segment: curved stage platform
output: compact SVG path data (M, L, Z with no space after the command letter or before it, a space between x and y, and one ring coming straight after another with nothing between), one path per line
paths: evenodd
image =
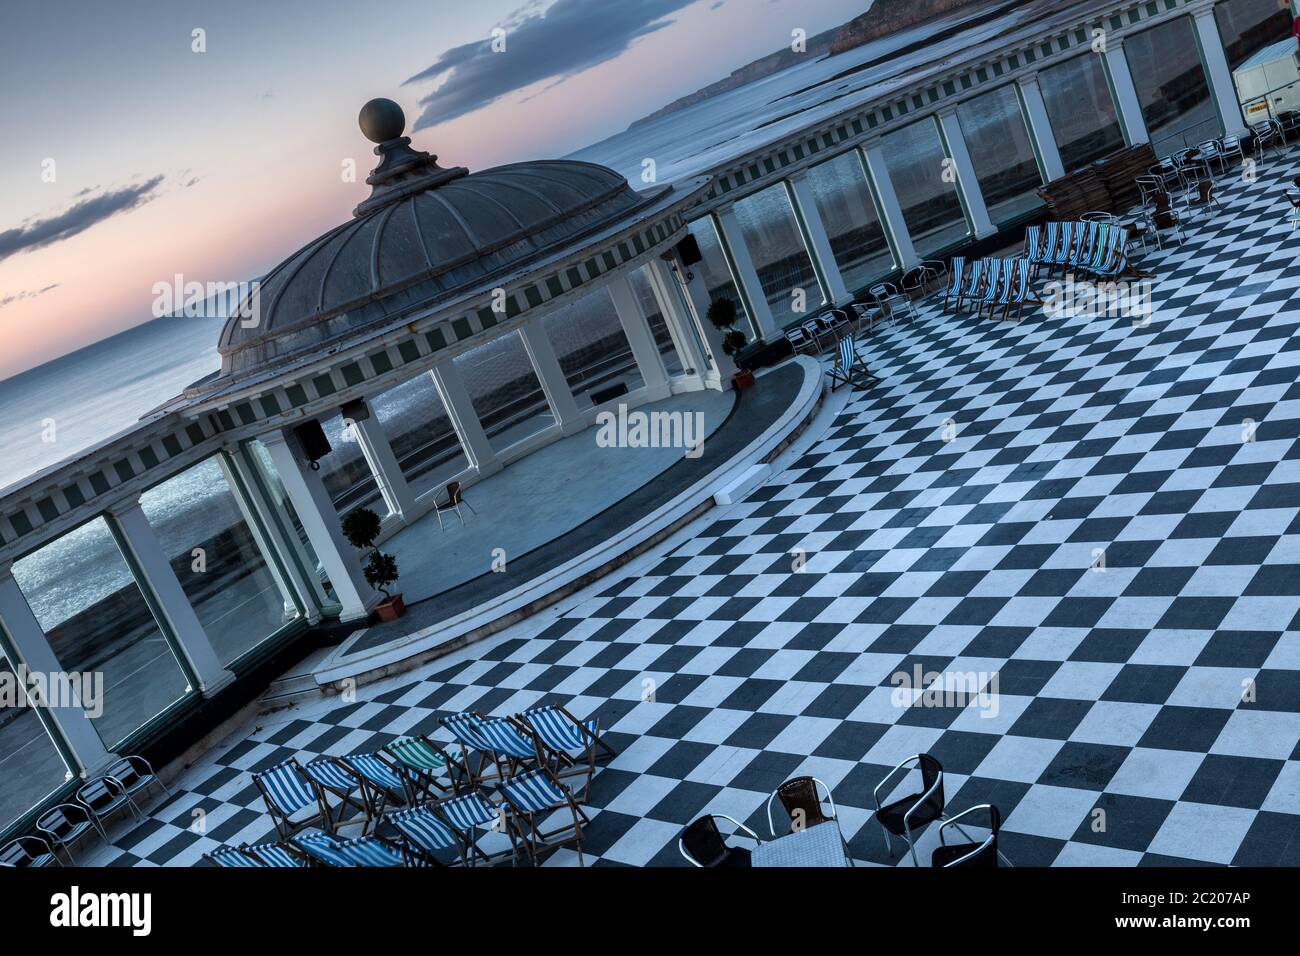
M630 415L660 413L676 416L651 421L681 425L687 416L702 416L703 449L689 454L681 447L608 447L609 431L597 426L552 444L476 485L466 493L477 514L466 513L464 527L454 515L443 515L444 529L433 514L392 538L384 548L397 556L409 612L399 621L359 630L310 669L314 684L325 693L403 671L495 632L572 593L634 558L716 503L740 497L767 476L766 465L814 415L822 396L822 369L816 362L803 356L760 375L754 388L741 393L698 392L679 395L631 411ZM700 417L686 428L700 428Z

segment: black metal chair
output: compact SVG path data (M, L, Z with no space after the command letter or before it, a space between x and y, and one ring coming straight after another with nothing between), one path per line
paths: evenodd
M719 814L702 816L691 823L683 832L679 840L679 851L688 862L696 867L747 868L751 866L751 849L729 846L717 825L717 819L727 820L754 840L756 844L762 843L755 833L743 824L728 815Z
M836 814L833 798L827 785L813 776L799 776L790 779L781 784L770 797L767 806L769 830L773 837L777 837L772 814L772 804L778 798L791 820L790 833L797 829L805 829L814 825L835 820ZM824 809L819 789L825 792L825 799L829 804L829 814Z
M446 486L447 501L435 503L434 510L439 522L440 530L444 528L442 515L446 512L454 512L463 526L465 522L460 508L463 504L472 514L477 515L476 511L464 496L460 481L450 481Z
M875 789L873 795L877 805L875 816L883 831L887 849L892 859L894 853L891 835L904 837L914 862L919 867L912 834L935 820L944 819L945 801L943 786L943 770L938 760L928 754L920 754L909 758L890 771ZM881 791L899 771L910 771L914 767L920 770L922 781L921 790L883 805L880 800Z
M75 845L89 833L96 833L97 829L89 811L80 804L65 803L57 805L40 816L35 823L36 828L55 853L61 849L66 855L69 864L76 865L70 848Z
M970 808L950 818L941 824L939 831L941 845L932 852L931 867L944 868L966 868L997 867L999 863L998 837L1000 832L1001 816L997 807L990 804L982 804ZM959 825L959 821L979 812L987 812L989 836L982 840L972 840ZM967 842L950 845L946 844L945 830L953 826L967 838Z

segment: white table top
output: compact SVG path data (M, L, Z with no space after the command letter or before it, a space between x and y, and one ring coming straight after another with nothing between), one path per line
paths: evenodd
M751 862L752 867L848 867L848 862L838 825L833 821L827 821L759 845L752 853Z

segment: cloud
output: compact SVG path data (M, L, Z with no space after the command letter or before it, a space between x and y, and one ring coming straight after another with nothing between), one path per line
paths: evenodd
M154 198L157 190L165 177L160 174L143 182L95 195L77 202L63 212L46 218L35 218L13 228L0 232L0 261L13 255L34 250L68 239L118 214L140 206Z
M3 308L13 303L26 300L34 299L50 291L59 287L61 283L54 283L37 290L27 290L1 297L0 298L0 308Z
M532 0L509 15L499 26L505 31L505 52L493 52L491 38L449 49L435 63L405 81L406 86L442 78L441 86L420 100L423 110L413 128L413 132L471 113L515 91L548 79L558 83L588 68L618 57L637 39L662 29L673 21L664 18L696 0L680 0L557 0L547 8L538 0Z

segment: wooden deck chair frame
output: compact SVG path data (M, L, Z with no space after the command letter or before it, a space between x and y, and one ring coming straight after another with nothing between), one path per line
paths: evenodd
M950 300L960 300L960 294L966 279L967 259L962 256L954 256L951 262L949 273L949 280L945 287L941 311L947 313Z
M282 840L287 840L294 835L308 828L319 825L328 831L332 824L332 820L327 800L324 793L316 783L302 773L302 767L295 758L291 758L263 771L252 774L253 781L263 799L276 830ZM277 805L263 782L263 774L283 765L291 765L312 790L316 797L318 810L317 816L308 818L299 822L292 821Z
M366 782L349 766L336 757L322 756L301 767L301 772L322 794L323 804L327 809L327 819L322 828L333 835L341 829L360 825L363 833L367 831L374 818L371 802L368 798ZM308 775L307 768L320 763L329 763L353 781L353 786L347 793L335 786L329 785ZM339 801L337 806L330 810L326 793ZM348 817L343 816L349 808L359 814Z
M412 785L412 795L418 801L439 799L447 795L458 795L468 789L470 777L468 768L465 764L466 754L463 748L459 758L454 757L437 742L422 734L408 734L385 745L382 749L394 761L403 767ZM448 785L443 785L434 772L404 761L394 747L403 740L414 740L442 758L447 774Z
M546 746L546 753L552 756L551 768L558 780L585 774L584 793L594 776L597 759L597 750L603 750L607 758L615 757L618 753L601 739L599 732L599 719L595 719L596 727L595 731L588 728L585 722L579 721L561 705L548 705L543 708L535 708L510 718L529 732L540 746ZM560 714L575 728L585 743L584 754L575 758L567 752L547 746L529 719L529 714L539 709L550 709ZM543 756L539 749L539 756Z
M507 790L501 790L503 799L510 810L509 824L512 831L512 842L516 837L530 860L535 866L540 852L573 843L579 856L579 866L584 865L582 846L582 828L590 824L590 820L574 798L568 788L542 767L540 771L550 777L552 783L564 793L564 801L546 809L533 812L524 810L512 800ZM538 820L566 807L570 810L573 822L560 825L549 831L543 831ZM562 839L554 839L566 833L570 834Z
M831 380L833 393L841 385L848 385L855 390L864 390L878 383L880 379L871 373L863 364L855 349L853 340L846 335L838 340L835 363L826 373Z

